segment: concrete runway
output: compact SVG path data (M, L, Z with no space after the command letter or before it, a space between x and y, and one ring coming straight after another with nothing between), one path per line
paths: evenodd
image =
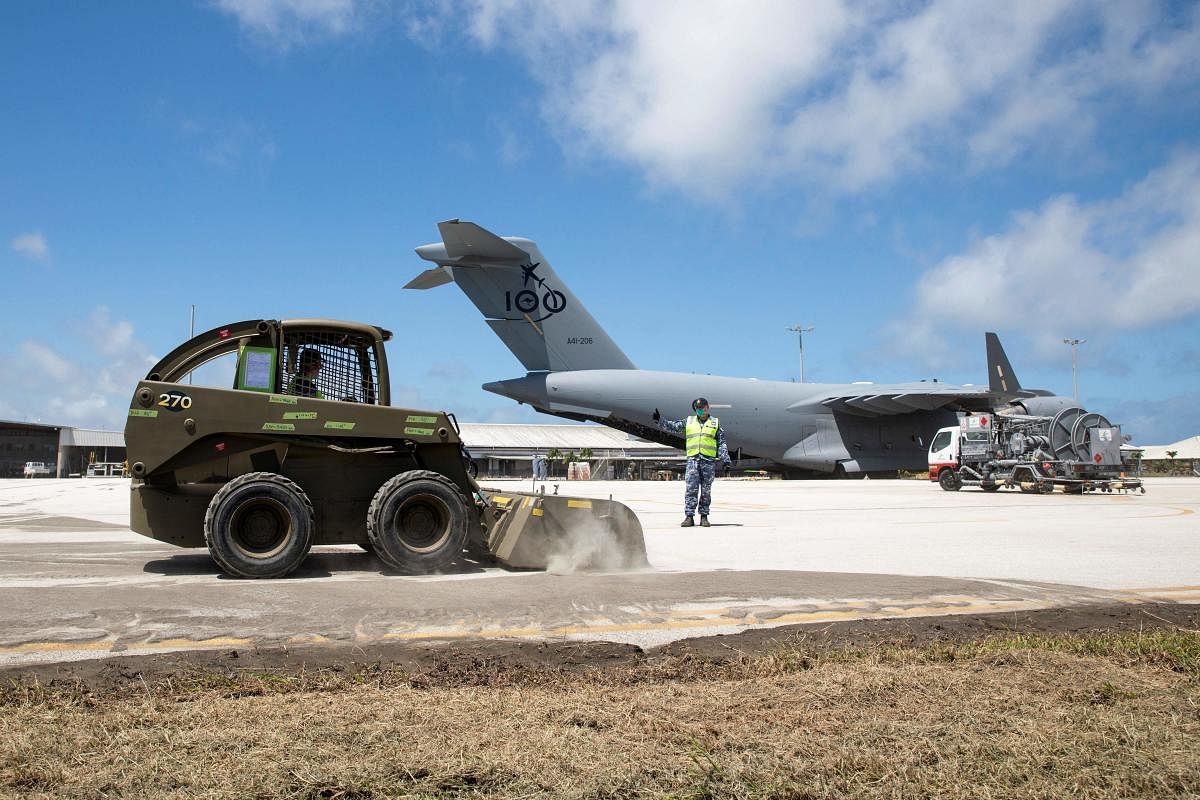
M559 482L560 493L618 499L633 508L643 523L652 570L625 574L545 574L467 567L457 574L414 578L385 574L380 563L354 547L317 548L297 575L276 582L226 579L202 550L182 550L132 534L128 529L128 482L108 480L0 480L0 667L171 650L327 643L344 645L469 637L599 639L653 646L680 638L786 624L859 618L968 613L1149 600L1200 602L1200 479L1150 479L1146 495L1031 496L1007 491L989 495L973 489L950 494L922 481L717 481L711 529L679 529L682 483ZM497 487L528 488L527 482L493 482Z

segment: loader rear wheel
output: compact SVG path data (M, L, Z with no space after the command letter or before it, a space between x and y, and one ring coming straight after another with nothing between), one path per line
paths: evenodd
M367 525L369 542L380 559L397 571L408 574L429 573L445 567L460 556L467 543L470 517L467 502L461 491L449 480L439 473L423 470L413 470L393 477L378 490L369 507Z
M299 486L284 476L267 472L255 472L240 476L226 483L210 501L204 520L205 539L211 555L224 572L237 577L254 578L278 578L293 572L303 561L310 550L315 528L314 511L310 500Z
M945 468L940 471L938 477L939 484L944 491L957 491L962 488L962 483L957 471L952 468Z

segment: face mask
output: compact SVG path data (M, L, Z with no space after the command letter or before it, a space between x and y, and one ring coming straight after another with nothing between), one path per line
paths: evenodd
M695 413L697 417L702 419L707 415L708 411L705 407L700 409L697 409Z

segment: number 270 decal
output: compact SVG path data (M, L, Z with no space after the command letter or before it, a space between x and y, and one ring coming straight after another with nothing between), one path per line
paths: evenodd
M182 409L190 409L192 405L192 399L189 395L178 392L166 392L160 394L157 405L165 408L171 411L178 411Z

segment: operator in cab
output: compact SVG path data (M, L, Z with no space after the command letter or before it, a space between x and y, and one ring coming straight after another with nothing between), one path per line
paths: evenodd
M322 366L322 356L318 350L312 347L303 349L299 354L297 372L289 383L288 394L303 397L310 397L318 399L324 399L324 395L318 387L316 381Z
M716 461L719 457L727 470L732 466L724 432L717 418L710 415L709 403L706 398L698 397L692 403L693 414L682 420L663 420L657 407L651 417L659 427L670 432L685 435L687 458L685 476L684 519L680 527L691 527L695 525L694 516L698 509L701 527L710 527L708 516L711 503L711 488L715 475Z

